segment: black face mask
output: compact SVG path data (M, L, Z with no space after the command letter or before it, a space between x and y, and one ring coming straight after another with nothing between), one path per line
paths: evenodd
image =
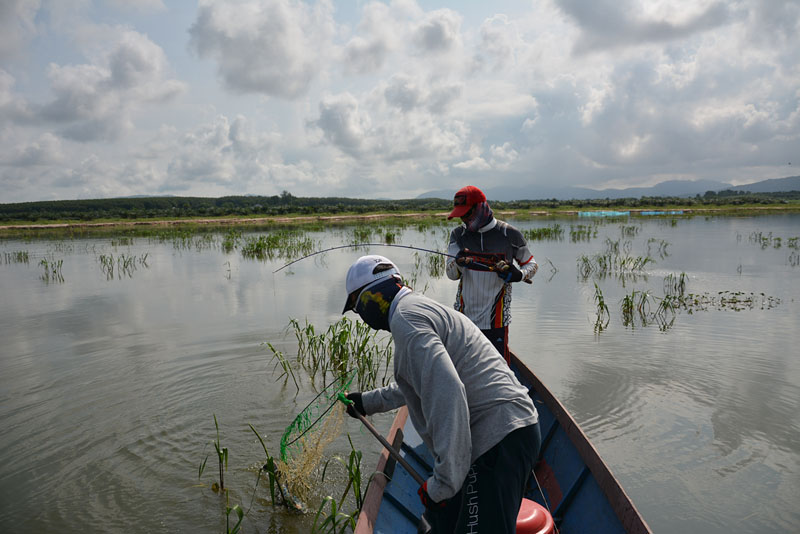
M401 280L392 276L363 290L359 296L355 308L355 310L364 322L373 329L390 331L389 324L389 312L392 301L403 286Z

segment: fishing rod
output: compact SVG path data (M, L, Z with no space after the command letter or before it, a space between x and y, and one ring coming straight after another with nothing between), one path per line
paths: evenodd
M352 248L371 246L380 246L389 247L410 249L443 256L450 258L457 259L457 256L439 251L435 250L407 245L382 243L359 243L357 244L349 244L332 247L311 253L290 262L273 271L274 274L293 264L310 257L337 249ZM475 258L469 258L470 263L474 263L494 272L495 271L505 272L508 268L509 264L504 261L496 263L490 264ZM531 279L525 279L524 283L532 284Z
M429 253L436 254L456 259L456 256L439 251L412 246L407 245L380 243L359 243L357 244L351 244L332 247L315 252L292 261L273 271L275 273L293 264L310 257L329 251L346 248L355 248L365 246L380 246L402 248L421 251Z

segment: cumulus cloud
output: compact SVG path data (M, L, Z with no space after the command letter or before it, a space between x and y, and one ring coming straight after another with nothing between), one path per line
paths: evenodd
M390 6L379 2L371 2L364 7L362 16L355 33L344 46L342 60L345 72L351 74L366 74L376 72L384 66L391 52L395 50L402 38L398 33L402 33L401 26L398 22L398 17L403 16Z
M51 133L47 132L31 142L23 145L14 147L11 152L3 157L3 161L9 165L19 167L26 167L46 165L61 163L64 159L62 148L61 140Z
M162 12L166 10L166 6L164 5L163 0L106 0L111 4L120 9L128 10L132 10L144 12Z
M461 41L460 28L462 17L454 11L447 9L441 9L429 13L422 22L416 25L413 31L413 41L422 54L436 54L449 51L459 46Z
M54 99L42 106L39 115L44 122L62 124L60 132L66 137L80 141L113 140L132 128L131 114L143 104L168 102L184 91L184 85L179 81L167 78L167 61L162 49L143 35L133 31L123 31L117 43L107 56L97 63L77 65L50 65L48 72Z
M3 0L0 4L0 60L9 59L17 56L24 49L24 45L36 34L35 17L41 5L41 0Z
M311 83L326 64L325 54L335 30L330 2L321 0L313 8L302 2L292 2L287 0L249 1L240 2L212 0L203 0L199 3L197 18L190 29L191 45L201 58L211 58L216 61L218 73L229 89L244 93L250 92L291 99L297 98L307 92Z
M338 95L328 96L319 103L319 118L311 123L322 131L325 140L352 156L357 156L365 143L366 135L371 126L370 117L360 111L358 101L351 93L345 93Z
M520 35L516 26L506 15L498 14L486 20L480 27L480 34L481 38L479 55L476 59L477 64L490 63L492 71L497 71L515 66L517 61L517 54L525 49L526 45Z
M165 192L179 192L201 187L217 195L226 190L241 193L250 191L281 190L285 187L279 185L276 176L292 176L292 181L299 181L301 176L308 178L310 165L305 161L287 165L279 151L283 141L278 134L258 131L253 123L241 114L231 119L221 114L213 120L187 132L173 145L171 141L158 141L160 154L169 154L165 179L159 188ZM168 132L168 138L172 139L174 135Z
M667 177L760 179L783 176L800 140L800 5L796 1L630 0L583 3L573 0L543 0L503 14L504 4L426 10L414 0L370 1L334 9L331 0L202 0L184 22L191 54L185 57L157 31L148 32L147 20L179 13L156 0L104 4L80 3L78 10L56 1L10 0L0 6L0 59L16 56L0 66L0 180L9 199L28 199L51 186L51 195L192 194L276 193L286 189L298 194L409 196L434 188L455 187L464 175L497 183L546 182L600 187L650 184ZM171 74L173 68L203 88L191 91L159 117L146 112L181 95L187 88ZM66 47L29 69L16 59L36 56L55 44ZM124 22L100 24L90 18L121 14ZM210 64L218 80L202 78Z
M633 0L600 0L592 2L582 2L578 0L556 0L560 8L578 24L582 32L580 39L575 43L575 51L581 53L635 44L667 41L681 39L698 32L710 30L728 23L731 15L728 6L721 2L706 2L686 1L678 2L679 6L663 4L654 9L652 13L642 13L648 9L647 3L640 3Z

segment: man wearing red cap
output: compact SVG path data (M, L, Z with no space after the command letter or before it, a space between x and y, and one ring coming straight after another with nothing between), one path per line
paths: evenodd
M469 185L459 190L454 196L454 207L447 218L461 217L463 224L451 232L448 253L455 257L447 262L446 271L450 279L459 280L455 308L469 317L491 341L508 363L508 325L510 321L511 283L530 280L536 273L538 266L521 232L509 224L495 219L484 194L479 188ZM515 259L519 267L514 264Z

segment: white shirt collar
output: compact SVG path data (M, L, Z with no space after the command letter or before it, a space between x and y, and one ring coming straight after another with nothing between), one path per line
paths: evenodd
M484 226L479 229L478 230L479 233L483 233L492 229L496 226L497 222L497 221L493 216L491 220L491 221Z

